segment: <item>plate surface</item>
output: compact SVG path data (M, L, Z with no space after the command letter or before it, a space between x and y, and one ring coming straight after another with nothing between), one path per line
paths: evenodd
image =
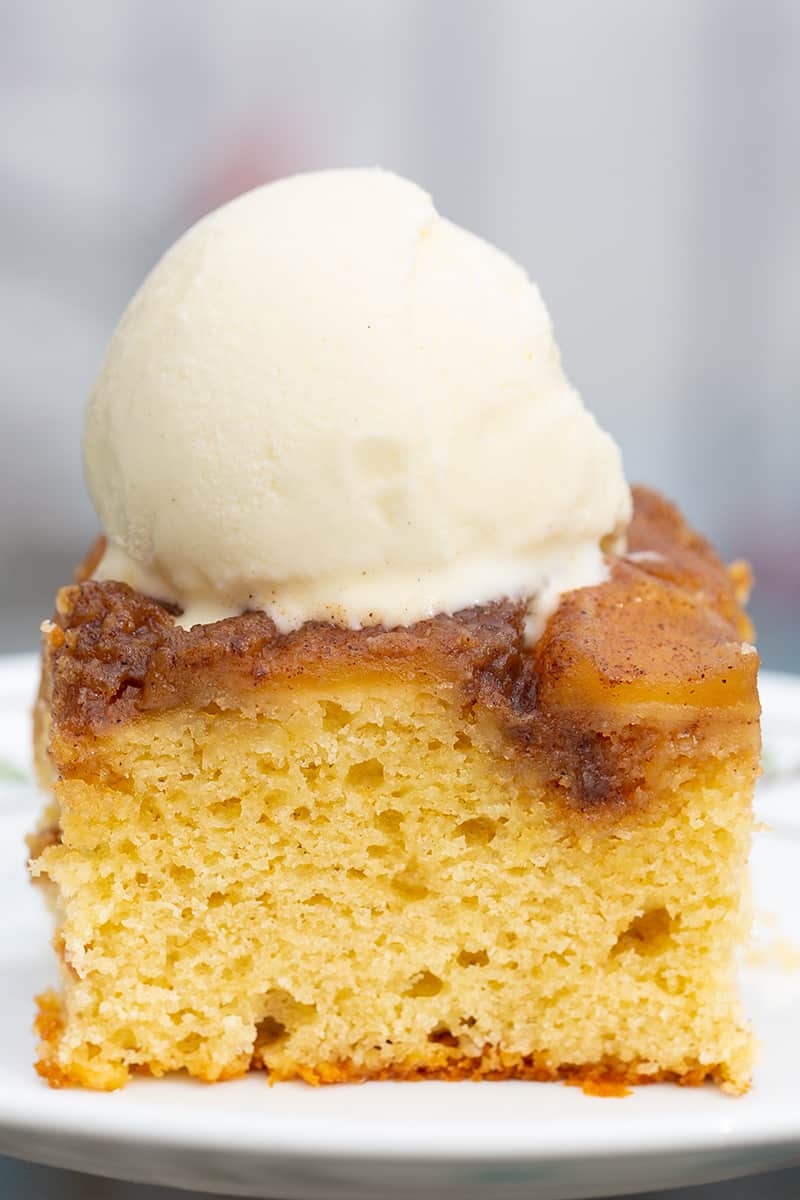
M40 898L25 880L23 836L32 826L42 800L29 778L29 709L35 686L36 664L29 656L0 659L0 973L0 1152L55 1166L126 1179L230 1194L313 1200L356 1200L360 1197L444 1196L570 1200L708 1182L800 1162L800 679L766 673L762 678L766 756L757 809L767 828L758 833L753 858L757 946L742 966L747 1005L763 1046L752 1092L735 1100L712 1088L646 1087L623 1099L598 1099L559 1084L499 1083L375 1083L314 1089L298 1083L267 1087L263 1074L211 1087L185 1079L135 1080L122 1092L111 1094L51 1090L33 1074L32 997L52 981L51 929Z

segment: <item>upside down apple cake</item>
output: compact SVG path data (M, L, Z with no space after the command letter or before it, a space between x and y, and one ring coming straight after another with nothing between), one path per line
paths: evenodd
M283 636L265 614L253 613L185 631L166 609L122 584L85 582L63 590L47 633L37 738L42 773L54 776L54 801L32 868L57 888L62 992L41 999L39 1069L51 1082L117 1088L132 1070L186 1070L206 1080L224 1079L263 1065L273 1077L325 1081L389 1077L481 1077L718 1080L740 1091L749 1079L753 1044L737 998L734 951L744 932L743 892L759 746L756 662L737 597L742 585L666 503L639 489L628 547L606 583L567 594L531 652L522 645L523 605L501 602L397 629L347 630L315 623Z
M35 722L38 768L52 798L31 843L31 870L55 903L60 989L40 997L38 1070L51 1084L116 1089L134 1072L184 1071L211 1082L263 1067L272 1078L328 1082L385 1078L569 1078L596 1089L659 1079L747 1088L754 1044L737 995L736 950L747 925L746 876L759 748L757 661L746 616L747 568L727 568L670 504L646 489L627 489L618 451L565 380L546 309L526 274L497 250L439 217L423 191L378 170L305 175L256 190L199 222L159 263L122 318L91 400L85 435L86 474L105 537L44 627L43 675Z

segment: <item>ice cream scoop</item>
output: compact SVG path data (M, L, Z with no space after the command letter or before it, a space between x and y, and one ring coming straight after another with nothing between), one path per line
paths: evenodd
M630 498L616 444L599 427L565 377L547 309L525 272L498 249L437 215L429 195L410 182L374 168L302 174L252 191L202 219L165 254L135 295L112 339L89 405L84 450L89 489L109 544L97 577L119 579L183 609L182 622L208 621L249 609L265 609L284 631L310 620L395 625L506 597L531 599L532 628L565 588L597 582L604 572L601 547L619 540L630 517Z

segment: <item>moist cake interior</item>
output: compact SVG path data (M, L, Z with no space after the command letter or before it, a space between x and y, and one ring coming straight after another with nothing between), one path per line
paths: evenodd
M50 883L56 904L62 989L41 999L39 1071L53 1084L116 1088L134 1071L180 1070L213 1081L265 1066L272 1078L318 1082L387 1077L575 1077L590 1082L712 1079L738 1092L750 1079L753 1042L736 994L735 949L746 931L746 871L759 747L756 657L743 611L746 571L726 568L669 504L638 488L627 555L614 562L608 583L567 594L535 647L523 644L524 604L500 603L401 629L344 630L315 624L283 637L262 613L183 631L168 609L120 584L84 581L63 590L46 637L36 739L41 773L54 799L31 843L33 875Z

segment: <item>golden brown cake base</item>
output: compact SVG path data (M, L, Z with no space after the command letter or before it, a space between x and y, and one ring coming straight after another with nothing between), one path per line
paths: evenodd
M84 583L60 593L56 621L46 634L38 745L43 774L55 773L55 804L33 849L33 875L50 878L58 895L62 998L43 1000L39 1071L56 1086L120 1087L131 1071L185 1070L205 1080L224 1079L263 1065L274 1079L298 1077L315 1083L368 1078L571 1078L600 1091L659 1078L695 1084L708 1076L735 1091L748 1086L753 1044L736 996L735 950L747 924L743 895L759 749L756 665L733 579L668 505L639 490L628 558L615 563L609 583L567 595L534 649L523 645L524 605L498 604L399 630L349 631L314 625L282 638L262 613L184 632L166 609L121 585Z
M445 1058L431 1054L421 1060L397 1061L369 1073L349 1060L317 1063L313 1068L299 1066L286 1076L270 1071L270 1083L298 1079L314 1087L338 1083L360 1083L374 1081L414 1082L433 1079L448 1081L499 1081L515 1079L533 1082L565 1082L593 1095L621 1097L629 1094L631 1086L658 1083L675 1083L681 1086L698 1087L714 1075L706 1065L696 1064L682 1075L671 1071L652 1072L650 1064L613 1061L577 1066L564 1064L554 1067L544 1057L512 1055L487 1045L478 1055L452 1055ZM42 1055L35 1069L54 1088L72 1087L78 1082L56 1065L55 1059L64 1024L62 1005L57 993L49 991L36 998L38 1008L35 1029L42 1042ZM270 1070L257 1052L245 1066L225 1078L240 1077L252 1070ZM153 1074L148 1064L137 1064L130 1069L139 1074ZM446 1034L441 1040L445 1044L453 1043Z

